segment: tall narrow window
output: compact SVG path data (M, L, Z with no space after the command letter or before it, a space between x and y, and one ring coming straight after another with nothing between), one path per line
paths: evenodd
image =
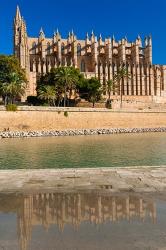
M48 41L47 46L47 55L50 55L50 51L51 47L50 49L50 43Z
M32 54L35 55L36 53L36 42L33 42L32 47Z
M83 59L81 62L81 72L85 72L85 63Z
M61 54L64 55L65 53L65 47L64 43L62 43L61 48Z
M81 45L79 43L77 46L77 55L80 56L81 56Z

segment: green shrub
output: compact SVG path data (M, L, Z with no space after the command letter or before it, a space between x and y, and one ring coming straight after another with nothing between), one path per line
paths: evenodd
M17 105L13 104L9 104L7 105L6 106L6 110L9 111L17 111Z
M43 103L43 105L41 106L47 107L50 105L47 103Z
M68 112L66 110L64 113L65 118L66 117L68 117Z

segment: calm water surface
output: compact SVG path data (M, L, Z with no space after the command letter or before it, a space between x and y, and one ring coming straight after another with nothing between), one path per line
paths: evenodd
M166 249L166 202L161 199L139 196L127 195L129 194L114 195L107 192L101 192L63 193L56 193L49 191L49 193L17 194L0 194L0 249L5 250L97 250L125 250L162 250Z
M90 136L67 137L51 138L6 139L0 140L0 169L33 168L61 168L94 167L108 167L131 166L140 166L147 165L151 166L166 165L166 133L150 133L148 134L130 134L112 135Z

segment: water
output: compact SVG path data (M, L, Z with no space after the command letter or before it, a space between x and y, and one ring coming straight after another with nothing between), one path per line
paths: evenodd
M0 194L0 249L7 250L62 250L124 250L147 250L166 249L166 201L160 198L154 197L135 196L130 194L113 195L107 191L97 192L93 191L89 192L84 191L76 193L56 193L50 190L49 193L45 192L41 193Z
M149 165L150 166L166 165L166 133L151 133L147 134L130 134L112 135L90 136L42 138L6 139L0 141L0 169L14 169L23 168L27 169L32 168L67 168L90 167L104 167L137 166Z

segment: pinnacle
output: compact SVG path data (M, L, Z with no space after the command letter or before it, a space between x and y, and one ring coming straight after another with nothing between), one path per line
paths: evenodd
M16 18L17 20L21 20L21 15L19 6L17 4L16 13Z
M45 36L44 32L42 27L41 26L40 32L40 36Z

